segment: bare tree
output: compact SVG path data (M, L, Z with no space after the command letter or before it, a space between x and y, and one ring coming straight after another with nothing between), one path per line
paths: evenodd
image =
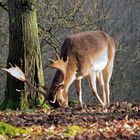
M88 30L92 30L99 29L98 23L107 18L107 14L105 17L105 13L101 13L99 9L97 8L99 8L101 4L100 0L67 0L69 1L62 0L54 1L56 0L49 1L51 0L45 0L45 3L38 3L39 7L41 7L38 17L40 17L43 19L39 20L40 37L42 40L41 41L41 47L43 47L46 43L50 45L54 50L55 54L60 52L60 48L62 44L62 40L66 34L72 34L83 31ZM96 15L100 12L100 14Z

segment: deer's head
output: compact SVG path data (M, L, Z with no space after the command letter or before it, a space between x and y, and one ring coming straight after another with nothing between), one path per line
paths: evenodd
M53 104L57 103L61 106L65 107L69 105L68 104L67 94L65 90L65 85L66 73L68 62L68 57L66 61L63 60L63 57L61 60L58 56L57 58L58 58L56 61L51 59L47 59L50 61L50 65L49 63L48 67L54 68L60 71L61 75L62 75L62 79L63 79L61 82L56 85L55 84L55 89L53 89L53 93L50 93L54 95L50 95L52 100L48 101ZM50 92L52 92L51 90Z

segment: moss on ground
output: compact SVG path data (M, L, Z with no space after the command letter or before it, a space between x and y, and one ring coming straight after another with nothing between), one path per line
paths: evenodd
M42 104L44 105L41 107L45 109L50 109L50 108L49 104L45 103L43 104L43 100L44 99L38 98L36 102L36 105L41 106Z
M69 137L77 134L78 133L82 133L82 128L80 126L76 125L71 125L70 127L69 125L64 133L64 136Z
M26 135L30 134L30 131L28 130L23 130L25 129L15 127L9 124L3 123L5 122L0 122L0 135L6 136L11 138L17 136L22 135Z

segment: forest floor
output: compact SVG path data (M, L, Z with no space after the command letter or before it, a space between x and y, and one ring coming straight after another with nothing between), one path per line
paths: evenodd
M10 130L10 132L5 128L6 133L1 133L3 128L0 124L0 140L10 139L21 140L49 140L47 139L54 140L68 139L71 140L97 140L110 139L121 140L119 139L128 140L140 140L140 104L137 104L125 102L116 103L112 103L110 107L107 109L102 108L100 105L86 105L83 109L79 109L78 105L74 105L70 107L69 111L66 112L59 108L57 109L53 109L51 108L47 110L43 109L29 110L25 112L17 111L12 111L8 110L0 112L0 122L4 122L13 126L17 128L22 128L28 132L21 133L19 132L11 136L11 132L15 130Z

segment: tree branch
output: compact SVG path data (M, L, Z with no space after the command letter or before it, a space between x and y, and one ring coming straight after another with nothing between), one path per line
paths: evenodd
M8 10L7 3L4 2L0 0L0 7L1 7L8 12Z

